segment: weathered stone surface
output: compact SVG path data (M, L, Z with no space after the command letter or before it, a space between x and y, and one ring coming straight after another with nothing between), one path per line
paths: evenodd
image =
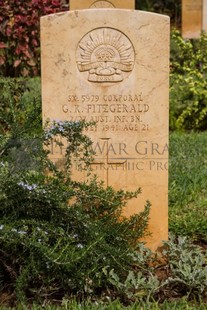
M168 238L168 112L168 101L169 87L168 83L169 71L169 17L140 11L101 9L103 10L86 10L74 11L41 17L42 88L43 106L43 119L54 119L76 121L83 119L97 121L97 127L91 127L88 134L94 142L93 146L96 152L95 161L92 165L93 170L105 183L118 189L134 190L142 186L142 193L138 198L131 201L126 209L125 214L130 215L143 209L144 202L149 199L152 204L149 227L152 235L148 240L148 246L155 250L162 242ZM54 160L61 161L60 151L55 149L52 156ZM74 177L84 177L78 167L74 167Z
M134 9L135 7L135 0L111 0L107 1L95 0L70 0L70 10L85 9L92 8L96 9L101 8L115 8L130 9Z
M203 32L204 30L207 34L207 0L203 0Z
M202 27L203 27L202 23L203 13L202 15L203 0L182 0L182 36L185 38L199 38L201 33Z

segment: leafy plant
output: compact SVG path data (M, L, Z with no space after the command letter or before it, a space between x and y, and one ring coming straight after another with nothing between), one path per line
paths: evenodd
M1 104L0 109L0 152L1 158L8 155L10 159L10 166L13 161L12 167L16 169L23 169L23 164L25 168L29 165L35 165L35 162L32 162L34 158L33 154L40 150L40 145L39 136L42 131L41 112L41 100L39 79L22 79L0 78L0 86L1 90L0 97Z
M28 79L24 78L13 79L11 78L0 78L0 100L1 104L0 109L0 135L4 135L9 134L14 138L18 136L22 138L26 136L30 137L34 137L38 135L42 130L41 109L41 99L40 82L39 78Z
M126 300L127 298L130 302L134 302L144 300L148 302L152 300L156 295L159 290L160 286L160 282L156 275L152 266L156 263L156 254L151 252L151 251L143 246L143 244L139 244L137 250L129 254L132 259L132 268L128 272L124 280L124 281L117 275L113 269L112 270L104 269L104 272L107 276L109 280L117 289L121 299Z
M121 279L126 275L132 259L128 254L136 248L138 239L144 235L147 226L150 204L147 203L144 211L129 218L123 217L122 210L129 199L138 196L140 190L133 192L115 191L110 187L106 188L94 178L89 183L72 181L70 173L71 164L70 159L72 154L81 155L79 159L87 164L86 158L90 158L91 142L81 131L89 125L82 122L78 123L64 122L53 122L46 130L44 137L48 142L58 134L67 140L66 157L66 174L57 169L47 158L45 152L40 148L37 152L33 152L33 164L23 168L15 169L15 164L11 163L10 158L4 150L5 143L2 147L4 155L1 160L0 169L0 211L1 215L0 224L0 257L1 291L8 290L15 292L18 300L23 301L28 297L37 299L54 298L60 299L64 296L76 296L80 298L94 296L100 296L112 286L103 270L107 266L115 271ZM24 147L24 156L31 156ZM39 147L43 140L39 139Z
M198 297L202 295L207 291L207 266L205 257L202 253L199 247L196 246L189 243L188 239L185 237L178 237L177 243L173 237L169 242L163 243L167 246L163 253L168 256L170 276L163 284L169 287L171 293L174 292L175 296L182 293L188 297Z
M40 74L40 37L39 33L40 17L44 15L58 12L64 9L60 0L27 0L23 2L19 0L0 0L0 68L3 75L8 76L16 77L21 75L26 76L34 76Z
M206 87L207 73L207 60L206 56L207 40L207 35L203 33L199 40L184 40L180 35L178 31L173 31L172 34L171 61L171 76L170 99L170 128L174 130L176 129L183 130L207 130L207 91Z

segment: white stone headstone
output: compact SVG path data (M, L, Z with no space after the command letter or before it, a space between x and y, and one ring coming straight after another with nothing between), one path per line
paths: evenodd
M117 189L134 190L141 186L143 192L137 199L133 199L126 208L125 214L130 215L141 211L147 199L152 203L150 218L149 229L152 234L147 240L148 246L154 249L161 245L162 240L168 239L168 163L169 65L169 17L141 11L123 10L94 9L74 11L41 17L41 42L43 119L78 121L84 118L88 121L97 121L97 127L91 127L87 134L91 137L96 154L95 160L92 166L94 173L107 184ZM55 161L61 160L59 151L51 156ZM74 176L84 176L74 167Z

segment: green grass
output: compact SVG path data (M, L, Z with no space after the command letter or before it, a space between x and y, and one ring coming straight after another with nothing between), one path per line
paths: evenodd
M183 133L172 133L170 139L170 158L169 181L169 221L170 231L178 235L188 235L193 238L203 238L207 241L207 162L207 132L201 133L189 133L191 134Z
M154 310L207 310L207 304L199 303L190 303L185 300L170 302L165 302L162 304L158 304L157 302L151 303L135 303L129 306L123 306L117 301L107 304L96 304L89 302L84 303L86 304L79 304L74 301L67 301L65 300L61 306L55 305L46 305L44 306L34 305L28 308L28 306L20 305L13 308L0 307L0 310L6 310L10 309L15 310L25 310L29 309L34 310L39 310L43 309L48 310L100 310Z

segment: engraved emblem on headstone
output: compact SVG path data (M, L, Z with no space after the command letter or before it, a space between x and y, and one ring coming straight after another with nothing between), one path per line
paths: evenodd
M89 7L94 8L114 8L114 5L108 1L96 1Z
M99 28L93 30L85 35L80 41L78 45L76 58L79 71L87 73L86 77L88 81L92 82L103 83L108 83L121 82L129 75L133 68L135 59L135 54L134 49L131 42L127 36L120 31L112 28Z

